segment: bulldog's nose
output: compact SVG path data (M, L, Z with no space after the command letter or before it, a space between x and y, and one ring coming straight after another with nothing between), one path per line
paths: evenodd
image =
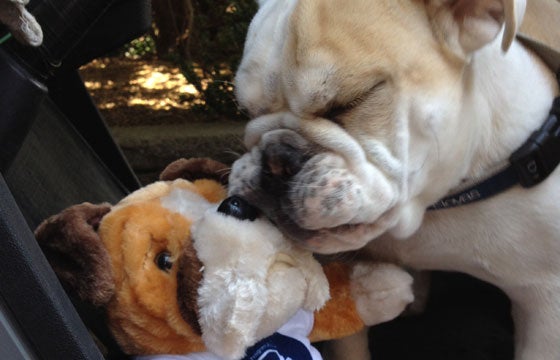
M303 151L285 143L274 143L267 146L262 155L262 166L261 187L275 195L279 195L285 191L287 187L287 182L296 174L300 171L306 161L306 157Z
M243 220L248 220L252 221L256 219L259 213L258 209L247 202L246 200L239 196L234 195L224 199L219 206L217 211L227 215L232 216L238 219Z

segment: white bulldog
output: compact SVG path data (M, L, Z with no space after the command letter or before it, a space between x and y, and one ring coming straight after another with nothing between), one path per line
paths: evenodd
M558 124L549 113L559 87L553 73L540 58L514 38L527 4L519 0L260 0L260 8L249 29L244 54L236 78L237 101L255 118L247 125L245 141L249 151L234 164L230 179L230 194L240 194L264 210L283 232L308 249L321 253L332 253L362 248L377 258L421 269L462 271L501 287L512 300L516 334L516 360L560 359L560 171L553 166L560 153ZM552 165L543 171L542 159L523 161L519 168L530 183L534 176L547 179L528 189L516 184L517 169L511 168L502 173L511 155L548 119L547 158ZM484 200L486 188L469 187L497 174L515 184ZM441 198L467 188L466 192L437 203ZM426 211L433 204L446 209Z

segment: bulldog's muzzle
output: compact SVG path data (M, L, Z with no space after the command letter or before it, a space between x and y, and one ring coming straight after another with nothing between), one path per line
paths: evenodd
M229 193L240 195L259 208L287 236L301 243L306 247L319 252L332 252L357 248L387 228L387 219L386 214L394 202L394 192L391 184L379 170L366 160L366 156L353 156L362 149L336 125L327 125L328 136L345 140L347 145L335 148L315 140L308 140L308 134L297 129L283 128L268 129L264 131L250 151L234 163L229 182Z
M273 143L268 145L262 150L261 169L261 179L260 184L263 190L275 196L279 197L283 196L289 189L290 182L301 170L306 161L310 159L310 155L297 148L290 144L282 143Z
M230 189L230 194L241 195L264 212L266 216L279 226L283 232L296 239L304 241L310 237L311 233L298 225L283 209L293 207L290 203L289 196L296 179L309 159L313 156L308 147L308 143L300 135L288 130L275 130L265 135L257 148L244 156L234 164L231 175L235 180Z

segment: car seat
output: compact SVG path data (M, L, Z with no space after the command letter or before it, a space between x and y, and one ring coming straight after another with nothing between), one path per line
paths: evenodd
M112 51L148 31L151 25L151 9L149 0L32 0L27 7L37 19L44 32L44 43L38 48L27 47L12 39L0 44L0 307L0 359L114 359L125 358L105 327L102 313L68 298L37 244L32 232L40 221L70 205L82 202L115 202L141 185L119 149L85 88L77 70L82 64ZM7 29L0 26L0 39L9 38Z

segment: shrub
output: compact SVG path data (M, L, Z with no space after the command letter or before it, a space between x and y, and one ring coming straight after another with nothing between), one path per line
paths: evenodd
M203 101L197 107L212 117L225 117L233 119L243 118L234 101L232 80L234 72L239 63L248 26L257 9L256 0L154 0L154 38L159 57L169 57L179 64L186 79L196 87Z

